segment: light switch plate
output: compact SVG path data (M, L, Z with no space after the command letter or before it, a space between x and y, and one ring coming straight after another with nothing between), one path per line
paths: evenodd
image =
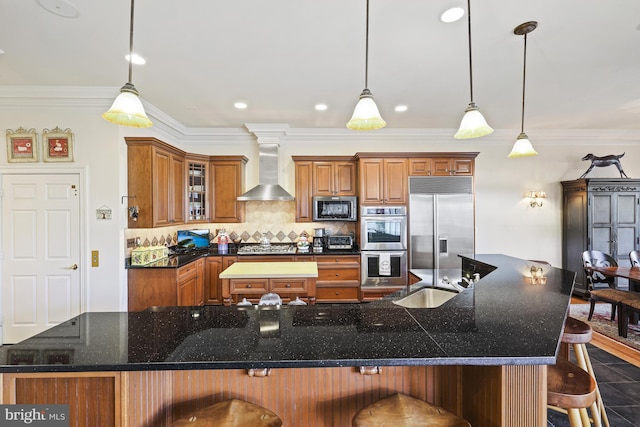
M91 263L92 267L99 267L99 251L95 250L91 252Z

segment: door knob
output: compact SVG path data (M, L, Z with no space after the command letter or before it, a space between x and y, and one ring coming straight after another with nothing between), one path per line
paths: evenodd
M78 265L76 264L71 265L73 266L68 267L68 269L76 270L78 269Z

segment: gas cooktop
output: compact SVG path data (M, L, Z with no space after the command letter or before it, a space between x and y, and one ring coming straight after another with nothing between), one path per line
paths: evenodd
M296 245L292 244L273 244L266 246L259 244L246 244L239 247L236 254L286 254L290 253L292 254L296 253Z

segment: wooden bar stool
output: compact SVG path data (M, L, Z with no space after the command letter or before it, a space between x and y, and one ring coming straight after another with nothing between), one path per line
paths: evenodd
M560 341L565 345L572 345L576 360L578 366L589 373L595 383L596 399L591 408L592 417L594 422L594 426L599 427L603 426L610 427L609 422L596 379L587 349L586 344L590 342L593 334L592 329L589 324L569 316L565 322L564 332ZM568 351L560 353L565 359L569 359Z
M216 403L200 410L187 417L178 420L173 423L172 427L236 427L282 427L282 421L276 414L267 409L245 401L237 399L232 399Z
M421 426L448 427L471 427L470 423L438 406L432 405L422 400L418 399L402 394L395 394L373 403L357 412L352 421L352 427L381 427L385 426L402 427L417 427Z
M575 364L563 358L558 358L555 365L548 365L547 370L547 403L551 409L567 413L571 427L590 427L591 425L586 408L590 407L594 404L596 396L596 386L595 381L590 374Z

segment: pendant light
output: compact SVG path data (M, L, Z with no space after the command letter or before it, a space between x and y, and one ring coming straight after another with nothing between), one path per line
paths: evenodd
M514 34L524 36L524 55L523 78L522 105L521 127L521 131L508 157L511 158L534 156L538 154L534 149L528 137L524 132L524 120L525 98L526 63L527 34L536 29L538 24L536 21L530 21L519 25L514 30Z
M453 137L457 139L465 139L481 137L491 134L493 130L488 124L476 105L473 100L473 84L472 61L471 34L471 23L470 0L467 0L468 41L469 63L470 93L470 103L466 109L459 128L457 132Z
M360 96L352 117L345 127L354 130L374 130L382 128L386 126L386 122L382 118L374 101L373 96L368 88L368 56L369 22L369 0L366 0L366 36L365 59L365 87Z
M112 123L125 126L144 128L152 126L152 122L147 116L141 101L138 96L138 92L132 83L132 66L134 26L134 0L131 1L130 31L128 81L120 90L120 94L114 101L110 109L101 115L104 119Z

